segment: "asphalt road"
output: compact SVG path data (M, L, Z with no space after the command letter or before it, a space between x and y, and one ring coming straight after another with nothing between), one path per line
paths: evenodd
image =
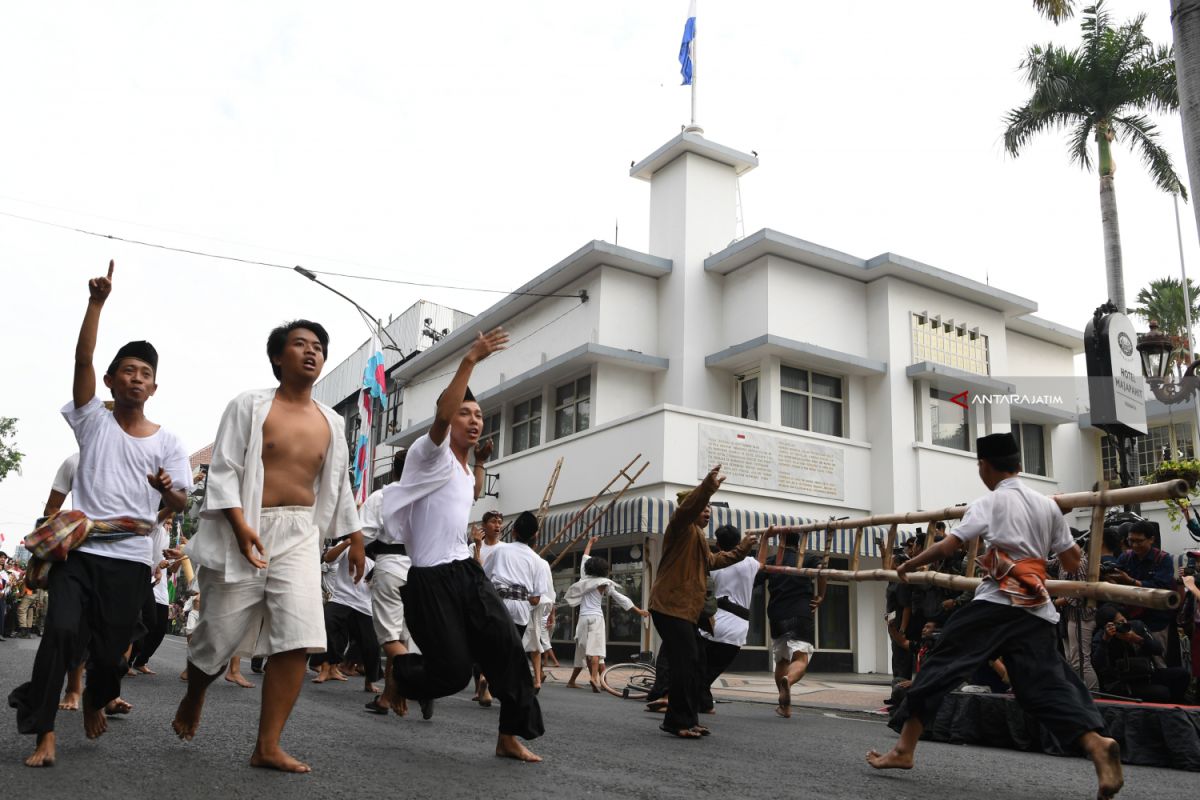
M50 770L27 769L20 762L33 748L33 737L18 736L11 716L0 729L0 783L4 797L73 798L273 798L296 792L298 797L368 797L381 792L436 798L721 798L812 797L835 798L986 798L990 800L1093 797L1094 777L1089 761L982 748L923 743L917 769L906 773L876 773L862 762L866 749L889 747L896 737L877 718L797 708L791 721L776 718L768 705L738 702L720 703L717 715L705 718L715 735L702 740L674 740L656 729L662 716L645 713L638 704L550 683L540 694L548 734L530 745L547 760L541 764L523 764L493 757L498 709L480 709L465 693L438 701L435 719L384 717L365 714L360 681L305 686L284 735L284 747L314 767L310 775L287 775L249 768L258 711L258 692L218 681L212 687L199 734L191 744L177 741L168 725L185 686L176 678L184 663L185 644L169 636L150 665L160 674L126 680L122 695L136 707L131 715L110 721L109 732L98 741L86 741L78 712L59 712L59 764ZM1160 800L1194 795L1200 776L1172 770L1126 767L1127 788L1120 797ZM0 698L28 676L38 639L0 642Z

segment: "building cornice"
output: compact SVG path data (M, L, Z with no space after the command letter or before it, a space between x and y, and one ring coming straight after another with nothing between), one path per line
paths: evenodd
M764 334L705 357L705 367L736 368L766 355L775 355L796 358L811 366L829 369L846 374L859 375L882 375L887 373L887 363L835 350L810 343L790 339L770 334Z

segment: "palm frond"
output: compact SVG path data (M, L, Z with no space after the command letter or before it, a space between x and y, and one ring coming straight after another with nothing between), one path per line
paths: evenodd
M1034 8L1041 14L1056 24L1058 24L1067 19L1072 17L1074 13L1074 0L1033 0Z
M1130 140L1137 150L1143 162L1159 187L1167 193L1178 194L1186 200L1186 190L1175 171L1169 153L1159 143L1159 134L1155 125L1145 115L1129 115L1114 118L1114 127L1119 139L1123 141Z
M1077 164L1086 171L1091 172L1093 168L1092 156L1089 147L1093 141L1095 125L1093 120L1089 118L1084 118L1076 126L1070 142L1069 151L1072 162Z

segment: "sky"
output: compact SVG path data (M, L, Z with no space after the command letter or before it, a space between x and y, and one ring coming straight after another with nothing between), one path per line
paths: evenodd
M325 279L383 319L424 298L475 314L594 238L647 250L649 185L628 176L629 162L646 157L689 122L689 90L681 86L677 56L688 0L606 0L602 3L462 0L455 3L4 3L0 12L0 103L7 123L0 128L0 261L3 265L0 324L7 345L0 382L0 416L16 417L23 469L0 482L0 527L7 550L40 512L57 467L76 447L58 408L69 401L74 343L87 298L86 282L116 260L113 293L102 316L97 357L101 369L122 342L147 337L160 349L159 390L146 415L177 433L191 452L210 442L225 402L240 391L272 384L264 343L271 326L299 316L321 320L331 332L330 368L367 338L367 328L349 304L292 272L178 253L89 236L15 217L246 259L476 290L444 289L336 278ZM698 120L709 139L760 156L760 167L741 178L745 234L767 227L864 258L891 251L1033 299L1043 317L1081 330L1105 296L1097 178L1068 162L1065 134L1047 134L1014 160L1002 148L1003 116L1029 97L1017 67L1030 43L1077 43L1078 20L1057 27L1037 16L1030 2L700 0L698 18ZM1118 147L1116 183L1129 300L1152 279L1180 274L1172 199L1155 189L1134 152ZM1152 40L1171 42L1166 0L1120 0L1109 5L1118 20L1144 11ZM1182 208L1186 263L1200 279L1200 252L1191 208ZM1155 118L1186 184L1179 118Z

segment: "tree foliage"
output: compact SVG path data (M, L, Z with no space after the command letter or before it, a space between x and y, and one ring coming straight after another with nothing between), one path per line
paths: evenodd
M20 464L24 454L16 449L15 442L16 427L17 419L8 417L0 417L0 480L4 479L9 473L14 471L20 474ZM11 443L7 440L11 438L15 440Z
M1195 345L1189 342L1182 280L1167 277L1152 281L1137 293L1134 313L1147 321L1157 321L1160 332L1170 336L1177 352L1177 360L1182 367L1191 362L1190 354L1196 350ZM1188 292L1191 318L1194 323L1200 320L1200 289L1188 278Z

